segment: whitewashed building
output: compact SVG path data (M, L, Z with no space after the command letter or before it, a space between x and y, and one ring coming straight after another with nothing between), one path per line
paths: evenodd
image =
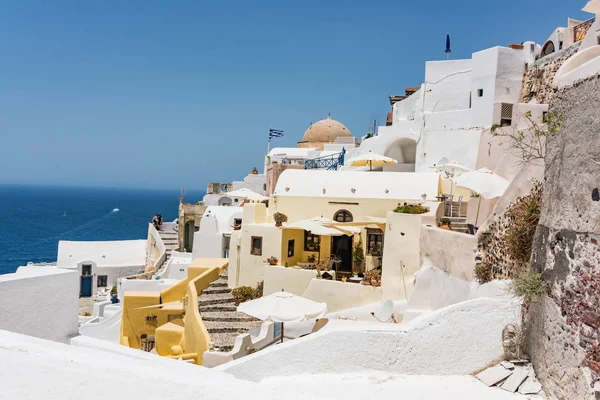
M116 284L119 278L138 274L144 271L146 264L146 240L126 240L124 241L60 241L58 247L57 267L65 269L76 270L80 280L79 291L80 297L91 297L98 289L105 288L109 289Z
M193 247L192 258L228 258L229 254L231 232L240 228L242 223L243 207L209 206L202 218L202 222L199 229L194 235L194 243Z
M534 58L540 47L527 42L518 48L495 47L474 53L471 59L425 62L425 80L418 91L405 99L393 104L392 125L379 127L377 135L362 142L360 147L349 152L348 159L370 150L396 159L399 164L384 167L383 171L426 172L441 160L454 160L470 168L485 166L493 170L495 165L485 165L485 155L479 151L481 139L493 124L510 124L513 105L518 102L526 62Z

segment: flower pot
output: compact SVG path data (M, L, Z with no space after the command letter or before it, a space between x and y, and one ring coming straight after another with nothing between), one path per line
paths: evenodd
M439 228L446 230L452 230L450 225L448 224L443 224L439 226L441 227Z
M371 278L370 282L371 286L377 286L378 282L377 279L373 278Z
M377 287L381 286L381 282L377 281L375 283L371 283L371 286Z
M342 277L341 281L345 283L347 281L347 277L343 276L345 277Z
M269 264L269 265L273 266L277 265L277 262L270 261Z

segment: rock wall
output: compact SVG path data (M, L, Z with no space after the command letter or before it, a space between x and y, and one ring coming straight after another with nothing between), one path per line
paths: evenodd
M557 399L593 399L592 388L594 383L600 380L600 352L598 348L600 337L600 115L600 80L596 77L556 93L550 108L566 117L558 134L549 139L546 161L545 187L541 219L533 245L532 266L542 272L551 285L551 294L543 300L530 305L528 315L528 352L532 358L538 377L542 382L547 393Z
M578 42L567 48L535 61L532 65L528 65L523 79L523 83L520 96L519 103L529 103L534 97L537 104L551 104L552 98L556 92L552 85L557 71L570 56L577 52L582 42Z

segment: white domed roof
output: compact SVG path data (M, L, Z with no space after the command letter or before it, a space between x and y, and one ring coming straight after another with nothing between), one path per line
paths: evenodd
M302 142L316 142L320 143L322 142L329 143L334 142L337 137L348 137L353 136L346 126L339 122L333 119L329 116L328 118L319 121L311 125L305 132L302 139Z

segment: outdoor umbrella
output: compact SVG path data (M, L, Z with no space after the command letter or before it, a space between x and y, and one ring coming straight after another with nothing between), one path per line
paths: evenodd
M234 197L241 198L249 200L253 200L262 201L268 200L268 197L259 194L251 190L246 188L242 188L242 189L235 190L230 192L223 193L222 196Z
M492 171L486 168L482 168L475 171L467 172L453 179L456 186L466 188L475 192L488 199L499 197L504 193L509 184L509 181L498 175L493 173Z
M348 226L341 227L335 225L337 221L322 217L315 217L310 219L297 221L287 225L286 228L291 229L301 229L309 232L314 235L323 236L335 236L352 235L356 233L360 233L360 228ZM321 254L319 249L319 263Z
M480 194L482 196L487 199L499 197L505 192L510 182L502 177L494 173L490 170L486 168L482 168L478 170L465 173L453 179L453 180L457 186L466 188ZM481 199L479 199L475 223L477 223L479 214Z
M265 321L282 322L281 339L282 343L284 334L283 323L288 322L294 322L312 319L319 318L326 314L327 310L327 303L320 303L283 291L277 292L257 299L242 303L237 308L238 311Z
M369 151L368 153L364 153L358 156L353 158L348 161L349 165L354 167L369 166L371 171L373 166L377 167L382 166L392 165L398 163L398 161L392 158L388 157Z
M462 165L456 161L454 161L443 164L432 167L438 171L438 172L442 172L446 173L447 177L454 177L465 172L471 171L471 168ZM454 181L451 181L452 186L451 187L451 194L453 191Z

